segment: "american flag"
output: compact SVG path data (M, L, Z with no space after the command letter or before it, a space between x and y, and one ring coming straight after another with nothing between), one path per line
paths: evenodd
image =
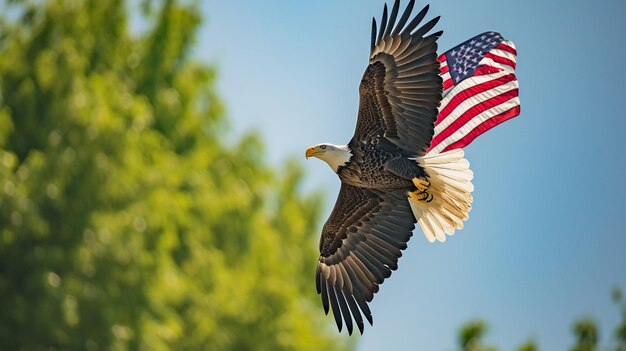
M444 82L443 98L435 126L434 134L429 152L442 152L467 146L478 136L493 127L520 114L520 102L518 92L518 82L514 74L516 66L516 50L514 44L495 32L485 32L466 41L439 56L440 66L440 74Z

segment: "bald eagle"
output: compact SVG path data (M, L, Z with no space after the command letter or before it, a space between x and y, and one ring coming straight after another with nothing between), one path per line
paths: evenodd
M427 153L434 131L434 125L442 96L442 85L437 58L437 40L443 31L428 34L438 21L437 17L418 27L428 11L428 5L412 18L414 0L410 1L397 22L399 0L396 0L389 16L385 5L379 31L374 18L372 25L371 47L368 65L359 86L360 99L356 127L353 137L347 145L319 144L306 149L306 157L316 157L326 162L341 180L341 186L335 206L323 228L320 241L320 255L316 272L316 287L326 313L331 309L340 332L343 322L351 335L354 321L362 334L364 327L363 316L372 325L372 315L368 305L384 280L397 268L397 264L417 222L429 241L443 241L457 229L461 229L471 207L473 186L471 182L473 175L461 149L440 153Z

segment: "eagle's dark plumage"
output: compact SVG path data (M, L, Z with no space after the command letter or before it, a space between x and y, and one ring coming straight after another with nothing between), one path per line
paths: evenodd
M372 315L367 305L372 299L383 280L391 275L391 270L397 269L397 261L411 236L415 221L406 197L406 191L402 189L395 189L391 191L382 191L357 187L343 183L334 209L323 228L320 249L321 254L317 269L316 277L317 291L321 294L325 312L328 313L330 303L338 328L342 328L342 313L349 333L353 330L352 315L360 331L363 332L364 324L357 305L367 320L372 324Z
M364 326L363 317L371 324L372 315L368 305L384 280L397 268L397 263L412 234L416 221L432 208L436 210L432 231L437 234L458 228L467 217L471 194L468 201L464 192L453 187L458 194L446 195L450 188L445 181L437 177L442 171L436 165L453 165L462 172L470 170L457 162L463 157L434 157L433 168L428 168L429 156L425 156L434 132L434 125L442 95L442 85L437 58L437 40L443 32L428 33L437 23L439 16L420 26L428 10L428 5L411 19L415 1L411 0L397 22L400 2L396 0L389 16L385 5L379 31L374 18L372 25L370 60L359 87L360 99L356 129L350 142L344 146L321 144L307 150L307 157L316 156L326 161L340 177L342 184L334 209L323 228L320 243L320 256L316 273L316 286L327 314L331 308L339 330L345 324L349 333L353 332L353 320L362 334ZM445 213L438 210L443 207L449 207Z

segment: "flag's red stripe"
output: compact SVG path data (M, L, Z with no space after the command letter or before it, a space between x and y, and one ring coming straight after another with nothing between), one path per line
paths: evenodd
M493 88L507 83L515 80L516 78L514 74L508 74L499 78L484 82L470 87L456 93L456 94L439 113L435 125L437 125L444 119L460 104L467 99L475 95ZM445 83L444 88L445 90Z
M445 90L453 86L454 84L454 83L452 79L448 79L444 81L443 86L443 90Z
M442 62L446 61L446 56L445 54L446 53L442 54L438 57L438 61L441 62Z
M445 65L446 66L440 66L440 74L443 74L449 72L449 66Z
M449 145L441 151L443 152L458 148L462 148L468 145L477 137L495 126L508 120L519 115L522 108L518 105L502 113L492 117L479 125L470 132L465 136L459 140Z
M512 54L517 56L517 50L510 46L505 44L506 43L502 43L497 46L496 45L496 49L498 49L512 53Z
M479 76L483 75L496 73L503 70L502 68L498 68L488 65L480 65L475 71L473 76Z
M493 59L495 62L507 65L513 68L514 70L516 67L516 62L502 56L496 55L489 52L484 56Z
M473 118L484 111L489 109L518 96L518 89L513 89L486 100L474 106L466 111L447 127L434 137L431 142L431 147L436 147L441 142L451 135Z

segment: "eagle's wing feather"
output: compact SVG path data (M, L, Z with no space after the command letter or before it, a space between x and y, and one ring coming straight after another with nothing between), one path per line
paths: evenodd
M410 156L420 156L426 153L434 132L434 125L442 95L442 80L439 74L439 63L437 59L437 40L442 33L441 31L425 36L435 25L440 17L437 17L416 29L426 14L428 5L421 11L405 26L414 5L414 1L410 2L395 26L400 1L396 1L388 21L386 5L384 10L380 30L377 35L375 19L372 26L370 61L361 81L359 89L360 99L357 123L353 140L359 142L374 142L381 137L385 137Z
M402 189L382 191L356 187L343 183L334 208L323 228L320 243L320 255L316 276L316 286L326 312L332 309L337 326L341 330L343 320L350 334L353 328L352 318L362 333L364 325L362 315L372 324L372 317L367 303L371 301L379 286L397 267L397 262L412 235L415 220L406 197L406 192Z

